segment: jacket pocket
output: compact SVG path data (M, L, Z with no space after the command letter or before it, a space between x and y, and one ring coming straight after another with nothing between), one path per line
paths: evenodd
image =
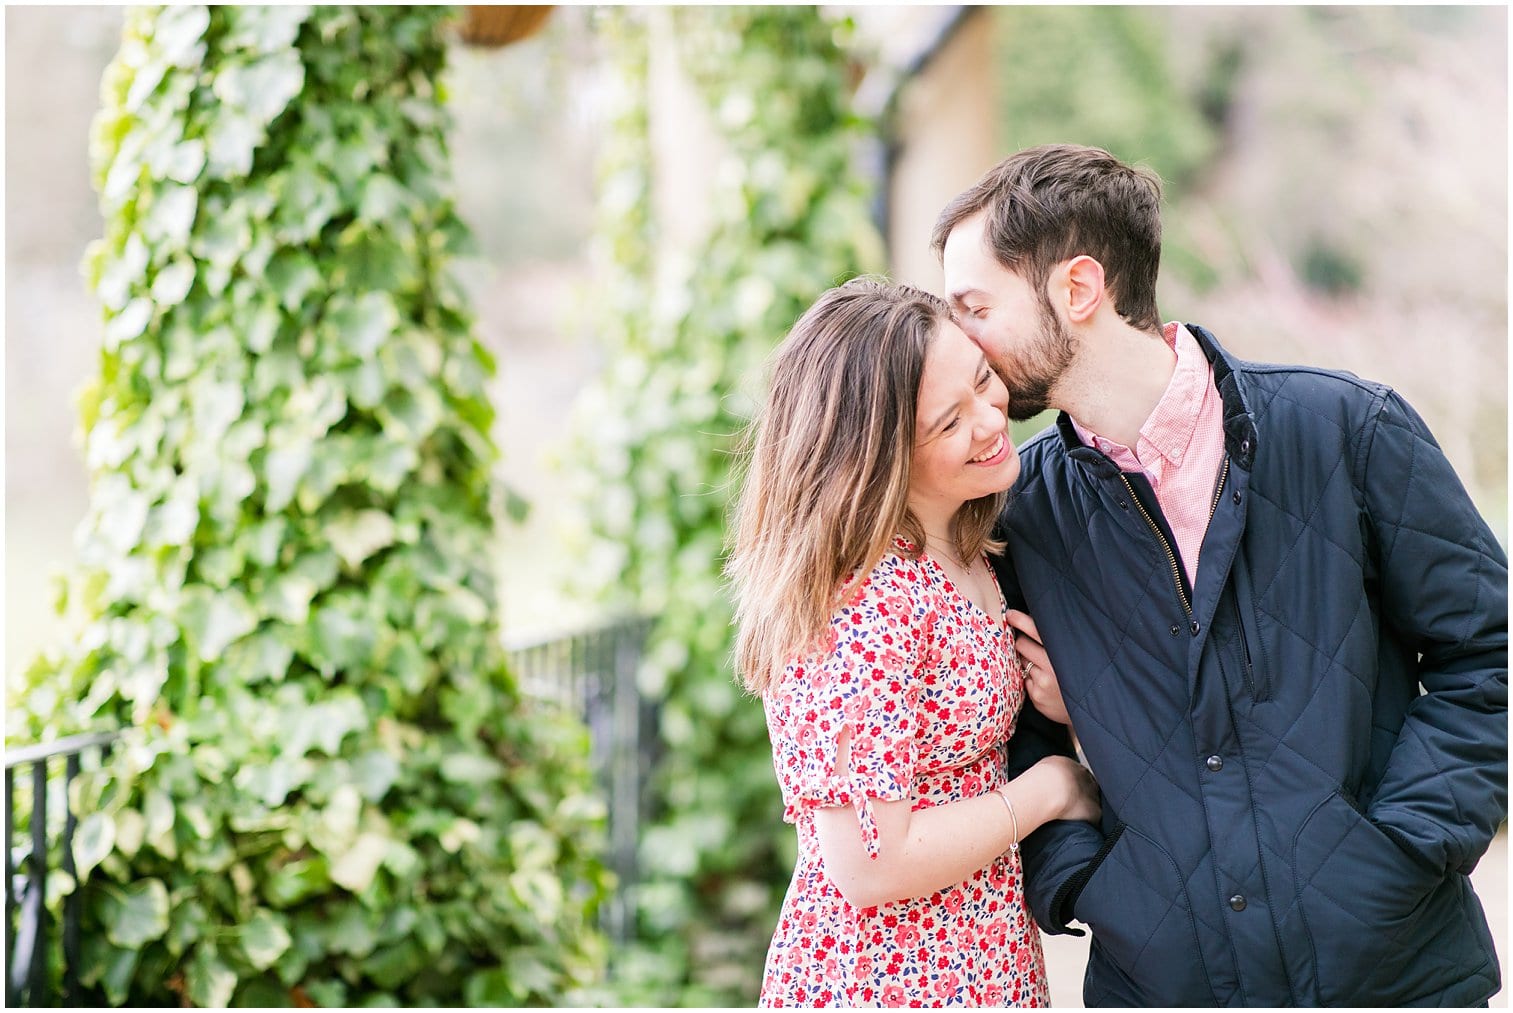
M1237 626L1240 659L1247 688L1254 702L1263 702L1271 697L1271 690L1256 611L1248 566L1236 565L1233 569L1233 604Z
M1253 650L1259 650L1260 645L1253 614L1248 603L1242 603L1238 597L1234 600L1238 623L1238 637L1242 663L1247 686L1254 702L1262 702L1269 698L1269 685L1262 679L1263 669L1256 664Z
M1132 826L1127 826L1088 878L1074 904L1075 916L1089 926L1095 939L1088 971L1089 982L1100 976L1125 980L1139 992L1140 1005L1160 1005L1166 997L1178 996L1185 1005L1196 995L1212 995L1210 978L1203 961L1190 901L1175 860L1157 843ZM1120 974L1110 975L1109 969L1094 966L1105 960ZM1173 954L1191 955L1191 959L1171 960Z
M1337 789L1318 804L1299 826L1291 849L1297 908L1312 956L1311 969L1319 1002L1325 1005L1393 1005L1472 975L1486 960L1473 935L1460 939L1472 927L1462 913L1460 892L1449 876L1438 875L1413 858L1355 807L1352 801Z

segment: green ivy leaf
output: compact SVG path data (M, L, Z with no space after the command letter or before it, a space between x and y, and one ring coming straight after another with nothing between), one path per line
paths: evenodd
M198 209L199 196L195 187L175 184L167 184L157 188L142 223L143 234L149 241L153 241L168 249L178 249L186 247Z
M76 828L74 842L74 859L77 876L82 880L115 848L116 832L115 819L107 812L95 811L84 817Z
M212 122L206 134L207 154L206 173L213 178L235 179L247 176L251 170L255 152L266 136L253 117L228 110Z
M89 935L82 941L81 952L80 981L89 988L98 985L104 988L107 1001L117 1007L126 1005L131 979L138 965L140 951L112 946L100 935Z
M262 58L246 64L229 63L214 76L213 90L216 97L230 107L244 111L253 123L264 127L281 113L304 85L304 67L297 52L291 49L274 51Z
M357 958L363 958L372 953L377 944L376 925L376 916L356 905L350 905L344 908L339 918L331 922L328 927L330 941L328 945L333 952L348 954Z
M281 185L277 194L278 210L274 222L278 241L291 246L303 244L319 234L341 205L340 197L335 183L315 164L304 159L294 162L280 181Z
M371 223L382 223L409 210L413 203L411 196L393 177L385 174L373 174L366 177L362 187L362 194L357 210L358 218Z
M185 972L185 978L188 998L197 1006L212 1008L224 1008L228 1006L236 988L237 978L235 972L222 960L213 944L206 944L196 948Z
M314 610L310 631L313 642L311 657L323 673L329 676L339 671L362 665L371 656L375 642L375 634L367 618L348 604L340 602Z
M483 784L500 781L505 775L504 769L497 761L485 756L465 753L450 753L442 758L440 772L443 779L450 782L460 784Z
M258 625L258 615L242 592L233 587L216 593L200 587L188 596L182 614L185 632L196 648L198 659L207 662L217 660L232 642L249 633Z
M369 291L354 300L342 298L334 299L326 320L335 344L357 361L374 356L382 344L397 329L400 318L392 298L387 292Z
M228 50L246 49L261 52L273 52L293 46L301 28L311 15L311 7L307 5L293 5L239 7L229 14L225 45Z
M544 920L550 922L556 920L564 900L561 880L550 870L526 870L512 873L508 879L510 892L519 902Z
M349 569L355 569L376 552L393 544L395 540L396 532L394 521L388 514L375 510L364 510L344 517L328 525L326 531L334 550Z
M358 835L351 848L332 862L330 873L332 881L356 894L362 894L369 889L385 857L388 845L388 837L373 833L363 833Z
M162 171L166 178L184 184L193 184L204 170L206 163L206 149L203 140L197 138L183 141L173 147L169 162Z
M379 803L402 776L400 764L386 752L375 750L363 754L353 761L352 770L354 783L365 799L373 803Z
M322 893L331 885L326 858L319 856L287 862L272 869L261 883L262 893L274 907L282 909L291 908L309 897Z
M262 804L271 808L282 806L288 798L290 792L308 783L314 765L302 757L277 756L265 764L254 767L245 767L238 771L236 777L237 785Z
M173 834L175 819L175 810L172 799L164 790L155 787L147 789L142 805L145 817L144 841L162 856L171 860L176 858L178 853L176 840Z
M129 949L138 948L161 937L167 932L169 907L168 892L161 879L151 878L136 881L107 891L110 901L107 907L106 937L115 946Z
M114 351L126 342L136 338L144 332L153 315L153 305L148 299L139 297L131 300L126 306L107 323L103 337L103 346L108 351Z
M297 572L290 572L275 577L273 581L258 599L259 608L274 617L292 625L301 625L307 620L311 604L321 586L308 576Z
M243 927L240 934L241 947L249 963L258 970L265 970L273 965L290 947L292 939L287 929L285 919L274 912L260 908Z
M204 49L199 45L210 25L210 10L202 5L184 5L167 8L152 24L151 40L160 58L168 65L179 67L192 67L199 62L198 55Z

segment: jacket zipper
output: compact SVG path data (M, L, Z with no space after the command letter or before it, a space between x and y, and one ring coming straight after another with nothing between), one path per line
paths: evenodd
M1222 497L1222 493L1227 481L1227 477L1230 465L1230 460L1227 454L1224 458L1221 473L1210 510L1209 521L1211 523L1213 517L1216 512L1219 501Z
M1132 500L1162 546L1167 556L1177 594L1186 613L1191 619L1193 611L1187 595L1183 588L1180 567L1174 550L1135 492L1127 477L1121 472L1120 476ZM1210 510L1209 521L1211 523L1226 484L1230 463L1229 457L1225 455L1221 473Z
M1131 499L1159 541L1166 553L1177 593L1183 607L1190 618L1193 614L1190 602L1182 586L1181 573L1176 556L1169 543L1136 494L1127 477L1121 472L1120 477L1126 487Z

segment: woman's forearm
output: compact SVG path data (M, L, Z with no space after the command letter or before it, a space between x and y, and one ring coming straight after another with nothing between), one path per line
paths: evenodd
M817 812L817 828L826 874L854 907L872 907L886 902L926 896L967 879L1044 823L1062 817L1069 805L1066 779L1052 767L1036 765L1002 789L1010 804L997 792L912 811L910 801L871 801L879 836L877 858L869 857L862 841L857 814L853 806L825 808Z

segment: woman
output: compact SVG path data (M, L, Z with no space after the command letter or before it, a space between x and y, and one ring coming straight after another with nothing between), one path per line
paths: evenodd
M748 688L762 696L788 821L797 824L800 854L767 959L761 1005L1047 1005L1048 999L1039 935L1021 895L1018 841L1050 819L1097 819L1097 791L1084 767L1054 756L1008 782L1000 746L1011 733L1026 689L1002 598L986 560L990 531L1020 463L1008 433L1007 392L978 349L951 321L944 301L915 288L862 278L822 295L778 349L766 407L752 429L749 469L738 507L730 572L737 605L737 665ZM1053 678L1042 685L1049 712L1058 701Z

